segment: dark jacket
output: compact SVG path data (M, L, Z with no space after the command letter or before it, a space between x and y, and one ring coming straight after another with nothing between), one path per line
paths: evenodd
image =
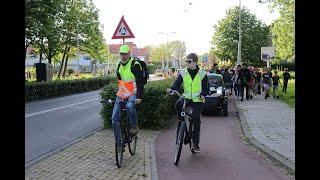
M209 94L208 78L206 74L205 76L202 80L202 92L199 94L205 96ZM182 82L183 84L183 79L181 75L181 72L179 75L172 86L170 88L173 90L175 90L179 91L179 87L180 89ZM198 72L199 71L199 67L197 66L195 70L187 69L187 70L191 76L192 78L193 80L194 78Z
M248 83L251 77L251 73L249 69L240 69L239 74L237 81L238 83L240 79L242 84L243 82L244 84L244 76L246 79L246 85Z
M144 86L143 85L143 81L142 72L140 68L140 65L139 64L135 64L132 68L131 66L131 72L134 74L137 87L137 99L142 99L143 95ZM121 77L118 71L116 73L119 80L121 80ZM125 64L122 65L125 66L129 61ZM122 64L121 61L120 64Z
M220 70L218 68L216 71L216 74L222 74ZM213 73L214 69L212 69L208 72Z

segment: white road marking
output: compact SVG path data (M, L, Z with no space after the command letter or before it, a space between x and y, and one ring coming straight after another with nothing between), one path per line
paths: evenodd
M99 100L101 98L94 98L96 99L92 99L88 100L75 103L67 105L62 106L49 109L40 111L38 112L36 112L28 114L25 115L25 118L41 114L54 111L57 110L70 107L86 103Z

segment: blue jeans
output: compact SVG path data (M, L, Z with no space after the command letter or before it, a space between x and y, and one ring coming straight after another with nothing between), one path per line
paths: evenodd
M136 98L136 94L134 94L130 96L126 105L126 109L129 119L131 126L138 125L137 113L136 112L134 101ZM114 134L115 137L116 126L120 119L121 105L117 103L122 99L118 97L116 97L116 102L118 102L114 104L113 112L112 117L112 126Z

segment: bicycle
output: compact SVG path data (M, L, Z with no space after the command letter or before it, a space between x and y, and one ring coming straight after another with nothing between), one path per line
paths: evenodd
M193 131L194 127L191 112L192 114L192 109L188 113L188 108L187 110L186 105L189 99L186 98L182 96L181 95L178 91L174 90L173 89L170 93L172 96L172 94L176 94L183 102L183 105L181 113L181 120L179 120L178 125L176 129L176 142L175 140L176 145L176 149L174 159L174 164L177 166L181 155L182 146L183 142L185 145L189 144L189 147L192 153L196 153L195 152L192 148L193 136ZM186 116L185 118L186 114L188 117L188 121L185 120Z
M129 120L129 118L126 113L126 105L128 101L126 100L122 100L118 102L120 104L121 108L120 117L120 121L117 123L115 133L115 147L116 163L118 168L122 167L123 157L123 153L125 150L125 146L127 143L130 154L133 155L135 154L137 145L138 134L134 135L132 133L130 130L131 128ZM108 100L101 100L100 102L104 104L108 104L113 105L117 102L110 99ZM117 146L120 144L122 146Z

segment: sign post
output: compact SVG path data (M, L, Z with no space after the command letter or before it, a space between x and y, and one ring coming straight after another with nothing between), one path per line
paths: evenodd
M267 61L267 67L270 67L269 62L270 60L274 60L275 52L275 48L273 47L261 47L261 60L266 61Z

